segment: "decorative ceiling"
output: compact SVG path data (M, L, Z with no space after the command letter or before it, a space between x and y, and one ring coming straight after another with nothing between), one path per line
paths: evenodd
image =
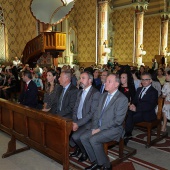
M167 11L170 11L170 0L111 0L110 3L110 5L112 9L117 8L123 7L125 6L132 5L132 3L137 2L144 3L142 2L146 1L150 4L148 4L148 9L145 14L147 15L156 14Z
M74 6L75 0L32 0L30 9L34 17L41 22L51 24L56 24L60 22L70 13Z
M67 17L73 8L76 0L32 0L30 9L34 17L41 22L51 24L56 24L60 22ZM132 5L134 3L138 3L142 4L143 3L148 2L148 5L145 15L149 15L158 14L164 12L170 12L170 0L109 0L110 2L109 1L110 6L113 10L119 8L124 8L124 7ZM102 0L98 0L100 1Z

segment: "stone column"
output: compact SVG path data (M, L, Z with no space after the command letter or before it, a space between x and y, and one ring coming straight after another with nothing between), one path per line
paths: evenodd
M102 64L106 64L108 59L107 58L108 55L105 49L106 48L108 47L108 19L109 21L108 16L108 0L102 1L103 0L99 0L98 3L98 39L97 37L98 45L98 51L97 49L98 57L98 63Z
M167 50L168 42L168 26L169 18L167 13L163 13L161 16L161 44L160 48L161 46L160 53L161 55L165 55L166 57L166 55L168 51L167 52L168 48Z
M144 12L137 12L136 15L136 34L135 38L136 36L135 41L135 56L136 62L138 65L138 66L142 65L142 57L141 53L142 55L143 45L143 24Z
M135 8L135 15L136 13L135 17L136 21L135 26L135 63L139 64L138 65L138 66L142 65L142 59L143 43L143 28L144 12L147 10L148 2L144 0L145 1L139 2L138 1L133 3L133 4Z

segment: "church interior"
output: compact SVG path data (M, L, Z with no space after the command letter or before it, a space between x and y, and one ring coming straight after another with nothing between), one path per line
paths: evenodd
M108 64L110 63L117 72L116 67L124 66L133 67L139 71L141 67L157 71L163 69L165 74L162 73L164 83L160 85L161 89L166 81L166 71L170 70L170 28L169 24L170 18L170 0L47 0L0 0L0 67L5 65L12 68L12 64L16 57L25 69L26 65L33 69L37 64L41 67L55 68L61 68L65 67L72 68L80 68L92 67L100 70L100 75L106 66L113 71ZM76 170L82 169L91 164L89 160L80 163L77 158L68 158L69 151L73 152L68 145L70 129L72 125L70 120L55 117L53 121L50 114L41 114L41 112L26 107L16 106L14 103L19 94L18 92L12 93L13 97L9 103L0 98L0 156L0 169L7 170L40 170L53 169ZM167 128L163 133L161 132L163 103L157 106L161 117L158 114L156 122L144 122L140 123L134 128L132 140L128 143L128 147L123 145L119 142L116 150L109 148L108 153L109 160L117 163L111 170L124 169L133 170L161 169L169 169L169 154L170 138L168 135L170 128L169 119L167 122ZM42 100L45 90L43 87L38 92L38 100ZM55 143L45 141L50 139L60 140ZM30 135L32 139L28 139L25 135ZM126 153L122 153L124 148L127 148ZM60 135L53 138L54 133ZM143 81L150 80L145 78ZM47 129L51 132L46 133ZM38 131L40 135L35 134ZM59 142L64 144L60 146ZM61 124L63 128L59 128ZM17 124L17 121L22 123ZM14 154L14 156L7 157ZM17 131L19 133L12 132ZM26 150L30 151L22 152Z
M167 59L167 64L169 61L168 56L169 54L168 47L170 39L169 36L168 22L169 16L169 1L157 0L144 1L140 0L133 1L129 0L117 0L105 1L91 0L84 1L78 0L74 2L74 6L71 10L66 12L68 16L63 19L57 18L57 11L50 11L50 8L43 10L43 0L36 10L36 4L29 1L9 1L1 0L1 31L1 50L1 61L11 62L16 56L21 59L25 57L28 58L36 58L35 61L39 60L41 64L51 62L49 58L46 62L43 56L58 57L57 61L51 61L55 64L72 64L75 59L80 63L80 65L88 66L92 64L106 64L108 59L119 62L121 64L127 64L132 65L139 64L152 65L152 59L158 56L165 56ZM61 32L66 34L65 48L61 49L54 49L51 53L48 53L50 49L43 49L38 53L37 51L24 57L24 50L31 41L34 45L33 39L45 32ZM45 23L42 22L34 15L46 17ZM74 51L71 50L71 43L74 43Z

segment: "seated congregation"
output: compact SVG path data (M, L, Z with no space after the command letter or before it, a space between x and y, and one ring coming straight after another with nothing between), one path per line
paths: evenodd
M158 79L159 76L156 70L146 69L142 65L138 72L137 68L117 65L111 68L106 65L101 69L97 69L92 67L80 68L80 70L76 70L67 66L63 66L63 68L51 69L44 68L42 73L39 72L39 66L32 70L28 68L21 69L21 80L23 81L18 101L22 105L41 110L46 113L49 113L63 117L68 118L72 120L72 132L70 136L69 143L70 147L75 151L70 153L70 157L78 157L78 161L81 162L86 161L88 158L92 164L84 169L89 170L94 170L102 168L104 170L112 170L112 165L105 150L104 144L113 141L119 142L123 137L126 146L132 137L134 127L137 123L144 122L151 122L157 120L157 113L156 109L158 104L158 97L165 97L163 108L161 108L163 115L163 123L161 129L162 133L166 133L167 120L170 116L169 112L170 102L169 95L170 87L170 71L167 70L164 74L165 80L162 87ZM40 91L43 92L43 98L40 103L37 97ZM40 83L36 83L35 79L41 79ZM2 70L0 74L4 74Z

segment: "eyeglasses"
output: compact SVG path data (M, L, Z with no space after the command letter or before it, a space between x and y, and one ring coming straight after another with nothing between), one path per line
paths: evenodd
M150 79L141 79L141 81L148 81L152 79Z

